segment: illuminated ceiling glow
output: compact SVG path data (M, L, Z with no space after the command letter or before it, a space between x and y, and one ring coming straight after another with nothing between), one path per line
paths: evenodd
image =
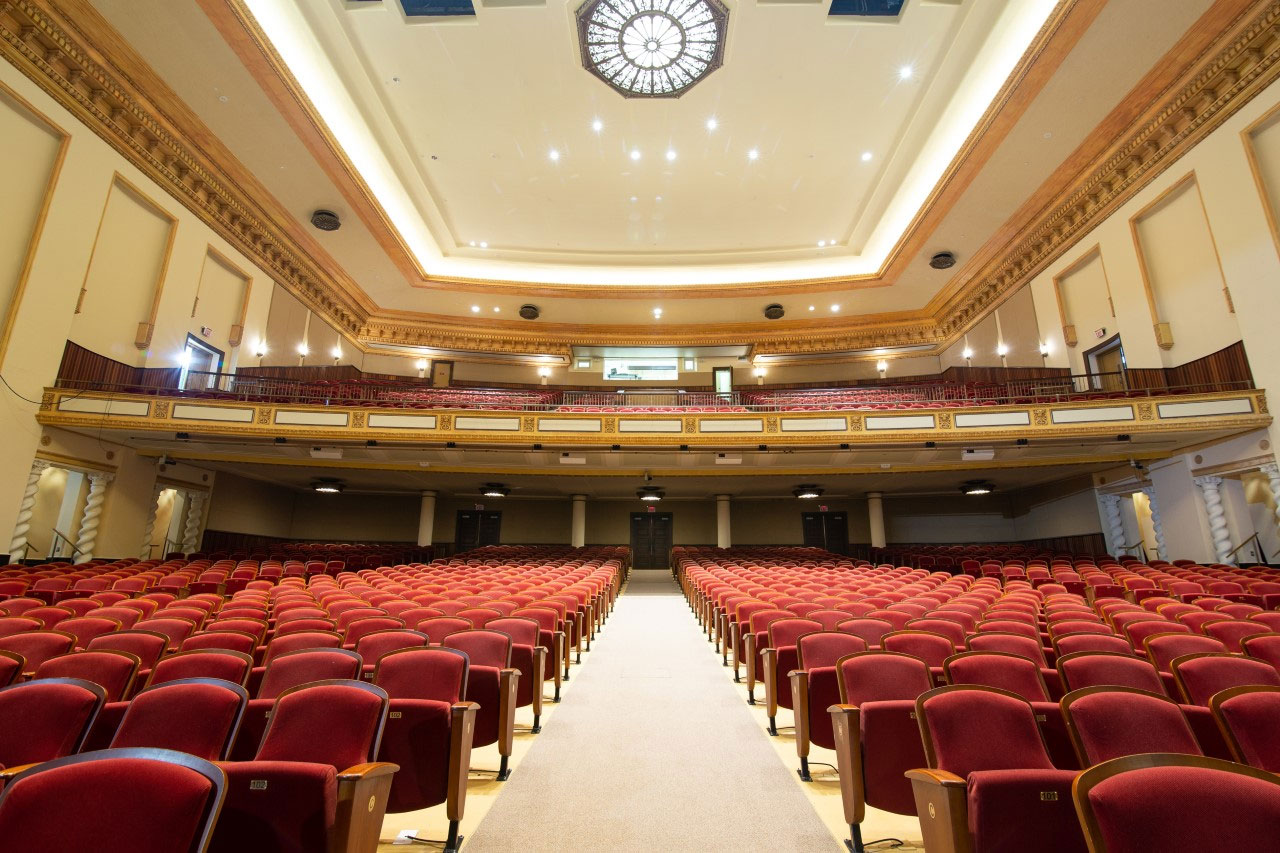
M728 11L718 0L588 0L577 11L578 31L584 67L626 97L677 97L722 63Z

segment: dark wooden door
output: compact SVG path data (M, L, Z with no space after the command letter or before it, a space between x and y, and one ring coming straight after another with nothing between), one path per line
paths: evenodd
M673 542L672 525L672 513L659 513L637 512L631 514L631 533L632 567L638 569L668 569L670 565L670 553Z
M840 554L848 554L848 537L847 514L843 512L802 512L803 539L805 547L816 547Z
M456 517L455 536L455 551L461 551L483 546L500 544L501 522L501 511L477 510L459 510Z

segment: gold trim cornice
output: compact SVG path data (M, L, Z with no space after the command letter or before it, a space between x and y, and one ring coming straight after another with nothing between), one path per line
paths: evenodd
M132 60L130 70L117 65L137 57L85 0L5 0L0 3L0 54L133 164L313 310L319 312L349 334L356 334L373 305L353 281L345 277L317 244L291 224L291 217L233 157L146 65Z

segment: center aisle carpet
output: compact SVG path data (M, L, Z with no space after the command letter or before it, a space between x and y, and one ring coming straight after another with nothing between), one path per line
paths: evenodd
M575 685L509 781L476 832L464 842L463 853L497 853L501 851L710 851L841 851L788 771L779 761L739 695L725 676L669 573L634 571L587 664L574 672Z

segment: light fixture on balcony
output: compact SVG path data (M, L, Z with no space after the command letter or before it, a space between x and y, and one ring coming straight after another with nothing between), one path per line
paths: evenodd
M756 366L753 371L757 381L757 385L763 385L765 376L767 372L766 368L760 366Z
M342 493L344 485L341 480L334 478L321 478L312 482L312 487L315 492L329 494Z
M416 361L415 366L418 372L418 378L424 378L428 366L428 362L426 358L421 358Z
M875 365L881 379L885 378L888 366L888 362L884 359L879 359Z
M645 486L636 491L637 496L641 501L650 502L657 502L661 500L665 497L665 493L660 487L654 486Z
M485 497L499 498L507 496L511 492L509 488L499 483L488 483L483 486L481 494Z
M547 366L542 366L537 369L537 375L540 377L541 385L547 385L549 376L551 372L551 368Z
M794 496L799 499L814 499L818 498L822 495L824 490L814 485L806 484L799 486L793 490Z
M960 488L963 494L967 496L974 496L991 494L995 489L994 485L990 481L984 480L970 480L962 484Z

